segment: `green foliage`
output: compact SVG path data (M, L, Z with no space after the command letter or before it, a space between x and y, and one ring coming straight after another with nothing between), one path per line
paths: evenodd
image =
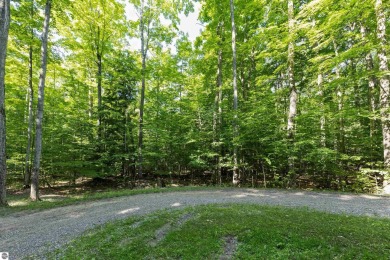
M233 111L231 31L229 1L203 0L198 20L205 27L194 44L179 30L180 14L187 14L194 10L195 1L186 0L172 1L145 1L144 22L149 33L146 78L146 98L144 120L144 172L149 173L186 173L221 172L225 181L231 176L233 147L237 145L242 184L265 185L257 177L261 175L274 186L282 185L287 177L289 165L287 158L293 158L298 180L310 178L312 186L322 188L347 189L374 192L372 181L361 169L382 169L383 165L372 165L383 161L382 134L379 109L379 64L377 47L374 1L294 0L296 25L293 33L288 32L287 1L269 1L259 0L235 1L237 36L239 107L239 135L233 140ZM126 16L126 7L140 13L141 1L133 0L128 2L88 0L84 1L60 1L53 6L53 28L50 43L44 128L43 169L49 182L60 176L71 179L80 176L120 175L129 176L135 173L137 149L141 71L140 55L131 44L139 38L139 18ZM11 179L24 174L24 162L27 139L27 101L29 47L33 48L33 84L35 90L38 84L39 38L42 22L43 1L16 1L13 5L6 75L7 144L8 166ZM289 98L287 67L287 52L290 41L295 45L295 80L299 98L294 143L290 143L286 133ZM98 108L97 85L102 80L102 108ZM389 5L384 3L385 15L389 16ZM217 86L218 72L222 80L222 87ZM371 78L376 84L373 89L368 88ZM102 76L98 72L99 61L102 66ZM218 67L219 53L221 57L220 71ZM101 127L97 125L98 118L102 120ZM319 74L323 80L318 84Z

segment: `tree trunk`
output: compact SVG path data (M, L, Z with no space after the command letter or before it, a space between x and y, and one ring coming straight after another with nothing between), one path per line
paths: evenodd
M288 114L287 127L287 132L289 144L289 156L288 160L289 168L289 186L295 187L296 181L294 159L292 153L294 144L295 132L295 120L297 113L297 102L298 96L295 84L294 67L294 57L295 53L294 40L293 36L295 23L294 18L294 7L293 0L288 0L288 22L289 34L292 39L289 43L288 48L288 81L290 92L289 110Z
M345 145L344 124L344 118L342 114L344 107L343 97L344 95L341 84L338 84L337 89L337 94L336 92L337 97L338 107L339 120L338 131L338 136L336 145L335 145L338 152L341 153L345 153ZM335 56L337 57L339 56L337 44L335 40L333 40L333 44L335 53ZM340 70L338 66L338 64L335 69L336 76L336 80L339 80L341 76L340 75Z
M232 41L233 63L233 90L234 100L233 107L234 111L233 128L233 145L234 149L233 156L233 185L238 185L239 181L238 157L237 153L238 153L237 141L238 133L238 101L237 78L237 69L236 46L236 30L234 12L234 4L233 0L230 0L230 11L231 15L232 33Z
M222 65L223 57L222 48L223 34L222 36L223 30L223 24L219 22L217 33L219 37L218 52L218 60L217 75L214 106L213 121L213 135L214 143L216 143L217 148L216 150L218 154L216 159L217 165L216 164L215 182L221 185L221 154L222 152L220 130L221 132L222 116Z
M9 27L10 21L10 0L0 0L0 206L7 205L6 196L6 125L5 102L5 76L6 54L7 48Z
M223 95L222 76L222 55L221 58L221 84L219 90L219 95L218 114L219 133L218 138L220 143L219 146L218 168L218 173L219 183L221 186L222 182L222 166L223 150L223 146L221 142L221 138L222 134L221 132L223 128L223 124L222 107Z
M376 110L377 104L375 96L376 92L376 77L373 75L369 75L368 80L368 92L369 110L371 115L373 115L374 114ZM371 154L373 151L374 139L373 141L375 130L375 119L371 118L370 119L370 142ZM372 73L374 69L374 65L373 58L370 52L365 57L366 64L366 68L368 72L368 73ZM366 38L366 27L362 25L361 28L361 32L363 40L367 39Z
M25 169L24 188L29 188L30 186L31 171L30 166L30 161L31 147L32 139L33 117L33 95L34 97L33 90L33 51L32 42L29 49L29 77L28 98L28 120L27 141L26 153L25 162Z
M222 103L223 95L222 70L222 66L223 58L222 49L220 49L218 55L218 116L217 114L218 122L218 145L219 149L218 162L217 161L218 167L218 182L220 186L222 183L222 147L221 140L222 120Z
M44 92L46 75L47 63L47 52L48 38L50 19L51 4L51 0L47 0L46 4L45 13L44 30L43 28L41 55L41 68L39 81L38 92L38 103L37 110L36 127L35 146L34 161L31 182L31 190L30 197L33 202L39 200L39 176L40 164L42 149L42 126L44 107Z
M317 84L319 89L319 93L321 101L320 102L320 111L321 115L320 120L320 142L322 147L326 147L326 137L325 128L326 122L324 104L324 100L323 81L323 76L320 72L320 74L318 74Z
M99 141L101 141L102 135L102 90L102 55L99 51L99 47L98 46L96 55L97 67L97 80L98 100L98 137ZM99 148L101 148L100 146L99 144Z
M145 37L145 29L144 4L144 0L142 0L141 3L140 29L141 33L141 48L142 64L142 68L141 75L142 73L141 92L140 102L139 115L139 122L138 145L138 176L142 178L143 170L143 156L142 152L143 148L143 122L144 112L145 94L146 82L145 84L146 70L146 59L148 48ZM147 30L147 38L148 36L149 30Z
M370 113L374 114L377 108L377 102L375 97L376 91L376 80L375 76L371 75L370 74L368 83L369 91L369 109ZM367 54L365 58L366 60L366 66L368 71L370 72L374 70L374 66L373 59L371 54ZM371 118L370 121L370 137L372 144L373 142L373 138L375 130L375 119Z
M385 14L383 9L382 0L376 0L375 9L376 9L377 25L377 36L379 43L378 53L379 61L379 69L383 75L379 78L380 86L380 111L382 128L383 138L384 167L388 170L390 167L390 130L389 107L390 82L389 75L389 70L386 51L387 44L386 37L386 19ZM387 180L385 180L383 185L385 189L388 184Z
M93 91L91 86L89 86L88 89L88 96L89 106L88 115L90 120L92 118L93 108L93 101L94 103L93 96Z

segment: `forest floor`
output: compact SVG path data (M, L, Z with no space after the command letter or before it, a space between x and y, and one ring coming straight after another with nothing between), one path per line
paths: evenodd
M263 205L274 205L292 207L304 207L310 209L332 213L336 213L376 217L390 218L390 199L386 197L337 193L299 191L244 189L225 188L219 189L164 193L145 194L92 201L26 214L15 213L5 217L0 217L0 249L10 253L11 260L36 255L40 258L48 252L60 247L80 235L85 231L114 220L123 219L137 215L145 215L163 209L183 209L184 207L209 204L240 203Z

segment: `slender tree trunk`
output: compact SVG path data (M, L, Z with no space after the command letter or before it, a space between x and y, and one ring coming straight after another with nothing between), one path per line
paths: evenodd
M319 89L319 93L321 101L320 102L320 111L321 115L320 120L320 139L321 145L322 147L326 147L326 135L325 130L326 122L324 104L324 100L323 81L323 76L320 72L320 74L318 74L317 84Z
M97 77L98 103L98 139L101 140L102 136L102 91L102 56L98 47L96 55L97 69Z
M5 76L6 54L7 48L9 27L10 21L10 0L0 0L0 206L7 205L6 194L6 125L5 102Z
M139 156L138 161L139 165L138 172L139 177L141 177L143 173L143 152L142 154L143 146L143 123L144 113L145 93L145 89L146 85L145 81L146 65L146 59L145 55L143 55L142 60L142 76L141 89L141 93L139 117L139 131L138 150L138 154Z
M219 101L219 85L218 87L219 80L218 82L219 76L219 69L217 69L217 81L216 88L214 91L215 97L214 97L213 118L213 149L215 149L216 153L215 160L216 166L215 164L212 179L213 183L217 184L219 179L218 175L219 171L219 160L220 154L218 153L219 149L219 140L218 136L219 132L218 125L218 119L219 113L218 115ZM220 49L218 52L220 53Z
M28 98L28 120L27 141L26 153L25 162L25 169L24 188L29 188L30 186L31 171L30 168L30 159L31 149L32 139L33 117L33 96L34 98L33 89L33 51L32 42L29 49L29 77Z
M33 90L33 45L34 33L31 28L31 40L29 48L29 78L28 83L29 81L28 92L28 119L27 140L25 164L24 189L25 188L29 188L30 186L31 173L30 164L31 147L32 141L33 116L33 99L34 95ZM30 14L32 20L34 16L34 0L31 0L31 10Z
M317 80L317 85L319 90L320 106L320 114L321 112L320 121L320 143L321 147L326 148L326 126L325 105L324 95L323 82L323 74L319 72ZM326 164L324 163L320 163L321 167L322 174L324 174L327 172L326 169ZM329 173L326 174L328 182L327 186L330 187L330 177ZM321 158L322 162L325 160L325 157L322 153Z
M387 44L386 37L386 19L385 14L383 9L382 0L376 0L375 7L376 11L377 23L377 36L379 43L378 53L379 61L379 70L384 74L379 78L380 86L380 111L382 128L383 138L384 167L388 170L390 167L390 125L389 112L390 90L390 85L389 70L386 51ZM385 178L384 187L388 186L388 182Z
M290 96L288 116L287 125L287 132L289 144L289 156L288 160L289 168L289 178L290 186L294 187L296 184L296 177L293 153L292 151L294 146L295 130L296 126L295 120L297 113L297 102L298 96L295 84L294 65L295 48L294 45L294 28L295 24L294 15L294 7L293 0L288 0L288 23L289 33L292 39L289 43L288 48L288 80L290 92Z
M218 86L219 90L218 97L218 125L219 130L218 135L219 147L218 168L218 177L219 185L222 185L222 167L223 149L222 140L223 118L222 110L223 94L223 53L222 48L224 40L224 26L222 23L221 28L220 34L221 40L221 44L218 55Z
M234 11L234 0L230 0L230 11L231 15L232 33L232 41L233 63L233 90L234 100L233 107L234 111L233 128L233 144L234 148L233 157L233 185L238 185L239 181L238 157L237 153L238 153L237 141L238 133L238 100L237 77L237 71L236 38L236 31Z
M375 113L377 105L376 98L375 99L376 89L376 77L373 75L369 75L368 80L368 88L369 86L368 92L369 110L371 115ZM373 58L370 52L365 56L366 66L368 73L372 73L374 69L374 65ZM371 118L370 119L370 142L371 152L373 152L374 139L375 125L375 119ZM362 38L366 40L366 27L362 25L361 30Z
M223 30L223 24L219 22L217 33L219 37L218 52L218 60L217 75L215 95L214 105L213 122L213 135L214 143L217 143L217 152L218 154L216 158L217 163L215 173L215 182L221 184L221 156L222 151L221 142L221 138L220 134L222 121L222 68L223 55L222 50L223 34L222 36Z
M144 0L141 0L141 15L140 20L141 42L141 48L142 64L142 68L141 75L142 73L141 92L140 102L139 115L139 122L138 145L138 176L142 178L143 170L143 156L142 152L143 148L143 124L144 112L145 94L146 82L145 84L146 70L146 61L147 49L147 45L145 37L145 30L144 7Z
M39 81L38 92L38 101L37 112L36 125L35 148L34 161L31 182L31 191L30 196L31 200L35 201L39 200L39 176L40 164L42 149L42 126L44 107L44 92L46 75L47 65L47 52L48 38L50 19L51 4L51 0L47 0L46 2L44 26L42 38L41 59L41 68Z
M369 80L368 84L369 88L369 105L370 105L369 109L370 113L374 114L377 108L377 104L375 96L376 92L376 80L375 76L371 75L373 76L369 76ZM366 63L367 69L369 72L374 70L374 66L373 59L371 54L367 54L365 58L366 59ZM373 138L375 130L375 119L370 118L370 137L372 144L373 142Z
M218 55L218 116L217 114L218 122L218 135L217 133L218 139L219 154L218 157L218 181L221 186L222 182L222 147L221 140L222 120L222 103L223 95L222 68L223 56L222 49L220 49Z
M337 94L336 92L337 97L338 107L339 119L338 132L338 136L336 145L335 145L338 152L341 153L345 153L345 145L344 124L344 118L342 114L344 107L343 97L344 95L341 84L338 84L337 89ZM336 80L339 80L341 76L340 75L340 70L338 64L335 69L336 76ZM337 57L339 56L337 44L335 40L333 40L333 44L335 53L335 56Z
M92 118L93 106L93 91L91 86L89 86L88 89L88 95L89 107L88 114L90 120Z

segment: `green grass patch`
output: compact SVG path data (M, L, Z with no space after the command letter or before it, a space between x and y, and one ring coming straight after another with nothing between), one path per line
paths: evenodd
M59 198L43 198L42 201L33 202L29 199L27 195L10 195L6 197L10 206L6 207L0 207L0 217L9 215L9 214L21 212L25 213L29 213L47 209L75 204L90 201L120 197L127 196L137 195L142 194L159 193L174 192L193 191L202 190L211 190L216 188L210 187L189 186L187 187L161 188L141 189L132 189L113 190L98 192L90 192L79 195L69 195Z
M92 230L63 248L50 254L49 259L55 258L70 259L205 259L218 259L225 251L226 237L235 237L238 242L234 255L234 259L387 259L390 254L390 220L385 219L340 215L318 212L306 209L298 209L241 204L230 204L228 205L210 205L171 211L164 211L141 217L132 217L125 220L117 221ZM165 226L165 236L156 244L152 244L159 232ZM180 223L184 215L188 218L185 222Z

